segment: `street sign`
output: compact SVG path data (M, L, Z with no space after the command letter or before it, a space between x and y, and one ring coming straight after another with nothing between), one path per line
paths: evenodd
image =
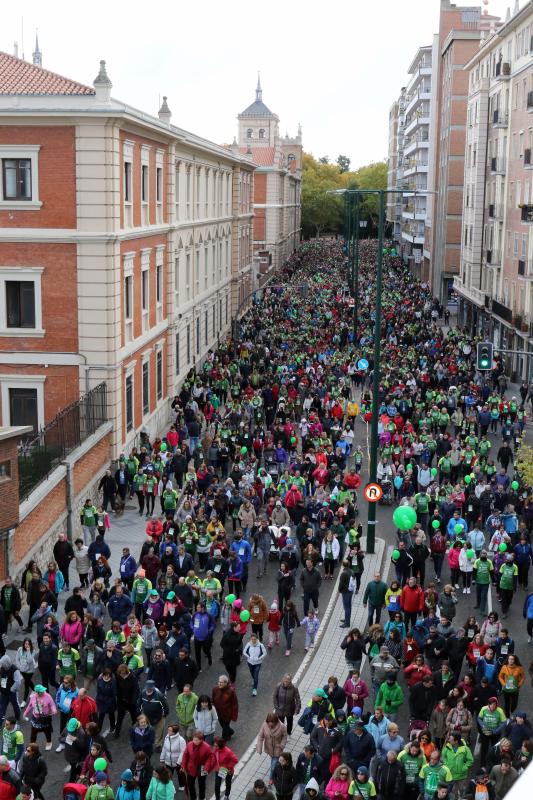
M365 487L364 492L364 496L367 501L371 503L378 502L381 498L383 493L380 485L375 483L370 483Z
M359 370L367 370L369 366L369 363L367 359L362 358L357 362L357 366Z

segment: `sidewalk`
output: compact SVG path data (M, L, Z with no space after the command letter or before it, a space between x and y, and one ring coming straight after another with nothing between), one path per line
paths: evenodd
M346 664L344 653L339 646L347 631L339 626L342 610L336 584L320 626L314 649L307 654L293 678L293 682L298 686L302 702L302 712L315 688L323 686L331 674L335 675L344 682L346 675ZM242 800L257 778L268 778L270 766L270 758L267 754L258 755L255 751L258 731L252 731L253 739L236 767L231 796L233 800ZM372 578L376 571L381 571L383 563L383 579L386 579L393 547L387 546L384 540L376 538L376 554L365 556L365 573L367 580ZM305 745L309 743L309 738L296 723L285 749L292 754L294 763ZM367 609L363 608L362 598L366 582L358 595L354 596L351 625L364 630L367 619ZM367 540L364 536L362 540L363 551ZM364 655L361 671L367 659Z

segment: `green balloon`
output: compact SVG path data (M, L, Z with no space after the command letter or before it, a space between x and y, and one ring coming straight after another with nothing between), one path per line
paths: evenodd
M511 482L511 488L516 491L519 487L519 482L515 480Z
M463 526L460 524L456 524L454 527L454 532L458 535L462 533L463 531Z
M244 623L248 622L250 618L250 614L248 610L243 610L240 614L240 621Z
M432 526L436 531L439 527L440 529L440 521L436 519L432 521Z
M107 767L107 763L106 759L99 757L101 758L97 758L94 762L94 768L95 772L98 771L105 771Z
M291 444L296 444L296 437L292 436L290 440Z
M228 605L233 605L234 602L236 598L236 595L234 594L229 594L225 599L226 603L230 604Z
M167 444L164 442L162 442L160 446L160 450L161 452L165 452L167 449Z
M397 561L398 560L400 556L400 552L398 549L394 549L392 553L392 559L393 561Z
M248 451L246 446L242 446L240 450L241 455L246 455Z
M400 506L393 512L393 520L396 526L400 530L410 530L416 522L416 512L410 506Z
M466 552L467 558L471 559L475 556L474 550L470 549L469 548Z
M502 553L507 551L507 545L505 542L501 542L499 546L499 551L502 552Z
M469 474L464 477L464 481L466 485L469 485L472 479L470 475Z
M437 476L438 472L437 468L433 467L431 470L431 474L433 477Z

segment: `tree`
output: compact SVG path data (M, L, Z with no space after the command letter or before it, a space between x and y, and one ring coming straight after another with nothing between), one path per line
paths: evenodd
M528 445L522 444L517 452L515 460L515 467L520 476L522 482L528 490L533 484L533 448Z
M319 162L322 164L329 164L329 156L326 155L319 158Z
M337 164L339 168L341 173L345 173L349 171L351 162L349 158L343 155L339 155L337 159Z

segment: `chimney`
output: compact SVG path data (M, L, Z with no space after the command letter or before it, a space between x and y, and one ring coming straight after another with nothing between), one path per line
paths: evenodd
M18 41L14 41L13 49L13 53L14 57L18 58L19 56L19 54Z
M172 114L168 106L167 101L167 96L163 96L163 101L158 113L159 119L166 124L170 126L170 122Z
M99 73L93 83L95 90L97 100L103 103L108 103L110 100L110 95L112 84L106 72L106 64L105 60L101 60Z

